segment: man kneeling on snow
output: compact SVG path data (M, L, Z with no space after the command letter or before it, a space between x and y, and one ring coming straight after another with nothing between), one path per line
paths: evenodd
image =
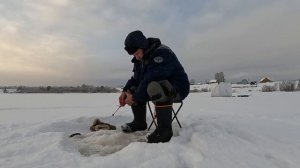
M125 49L129 54L134 56L131 61L134 65L133 69L134 75L127 82L119 98L120 106L129 105L131 106L134 117L133 121L122 126L122 130L128 133L147 129L146 114L146 101L152 101L155 105L155 107L158 127L147 137L147 143L169 142L173 135L172 126L172 103L183 100L189 93L189 82L188 77L173 51L168 47L162 44L158 38L146 38L141 31L136 30L128 34L125 40Z

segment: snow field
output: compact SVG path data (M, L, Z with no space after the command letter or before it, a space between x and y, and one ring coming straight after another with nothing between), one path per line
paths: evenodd
M210 97L210 93L192 93L184 102L184 106L178 116L183 128L179 128L176 122L172 122L175 135L169 143L161 144L149 144L142 142L147 132L139 132L135 134L125 134L119 131L101 131L89 134L89 127L94 118L98 117L103 121L118 126L132 119L130 107L123 107L113 118L111 115L117 107L118 94L18 94L0 95L0 148L0 168L65 167L83 167L87 168L102 167L176 167L231 168L235 167L251 168L255 167L270 168L298 168L300 164L299 158L300 154L300 114L298 108L299 92L280 92L264 93L256 91L237 90L234 94L249 94L251 97ZM79 132L84 134L85 138L67 138L70 133ZM148 114L148 125L151 118Z

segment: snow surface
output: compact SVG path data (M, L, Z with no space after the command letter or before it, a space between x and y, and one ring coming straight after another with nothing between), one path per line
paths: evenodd
M142 142L147 132L139 132L135 134L124 134L120 130L112 131L100 131L89 134L89 127L94 118L98 117L103 121L119 126L124 123L131 121L132 117L130 107L125 107L120 109L115 116L111 116L116 109L119 94L0 94L0 168L96 168L103 167L107 168L116 167L133 168L138 167L151 168L155 167L202 168L300 168L300 115L299 108L300 92L278 92L264 93L255 90L251 92L247 89L235 89L233 95L246 94L251 97L211 97L210 92L200 93L191 93L185 101L179 116L183 128L179 128L176 122L172 123L175 135L169 143L149 144ZM84 133L82 137L67 138L70 134L76 132ZM150 116L148 116L148 124L150 121Z

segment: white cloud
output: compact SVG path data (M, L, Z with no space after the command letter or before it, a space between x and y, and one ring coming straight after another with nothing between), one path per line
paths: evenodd
M276 69L275 65L281 69L281 75L295 76L298 69L295 62L299 62L299 58L295 57L299 52L300 26L297 20L299 15L299 2L295 0L288 1L256 0L240 1L242 0L192 1L180 2L151 0L141 1L126 0L106 1L99 0L87 1L53 0L8 1L0 1L0 9L3 14L0 17L0 59L6 62L0 61L0 78L7 83L15 84L13 76L18 77L28 75L22 79L23 83L34 84L42 80L45 84L50 83L64 84L82 83L101 84L102 82L124 80L130 76L131 67L130 58L123 49L123 40L130 31L138 29L142 30L146 36L160 37L162 42L170 46L177 54L192 78L205 79L213 77L214 73L220 71L227 71L232 78L242 76L238 74L251 75L261 73L256 70L263 70L266 74Z
M288 69L291 66L295 65L296 62L300 62L300 58L298 54L300 50L297 46L300 46L300 23L296 21L300 13L299 7L288 4L286 2L278 1L263 7L257 8L246 15L235 16L231 20L226 17L227 21L220 25L210 27L207 31L195 31L190 34L188 38L187 48L190 53L189 57L193 61L194 66L204 66L210 71L227 71L238 74L244 69L249 69L249 67L258 67L250 70L250 74L258 74L263 70L265 71L261 73L276 75L275 69L281 68L277 66L284 66ZM238 67L233 72L231 71L232 67ZM286 71L286 76L289 76L290 71ZM289 65L285 65L285 61L289 62ZM235 74L231 74L230 75L235 76ZM296 2L295 5L300 3ZM193 20L196 22L197 25L197 20ZM212 66L207 66L208 64Z

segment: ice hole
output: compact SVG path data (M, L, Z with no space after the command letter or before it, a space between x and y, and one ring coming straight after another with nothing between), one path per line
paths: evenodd
M85 135L77 135L71 138L73 140L75 148L79 151L82 155L87 156L98 154L98 155L105 156L116 152L121 150L128 145L133 142L145 142L146 140L145 135L146 137L147 132L145 131L140 131L133 133L128 134L123 132L119 130L99 130L101 131L92 132Z

